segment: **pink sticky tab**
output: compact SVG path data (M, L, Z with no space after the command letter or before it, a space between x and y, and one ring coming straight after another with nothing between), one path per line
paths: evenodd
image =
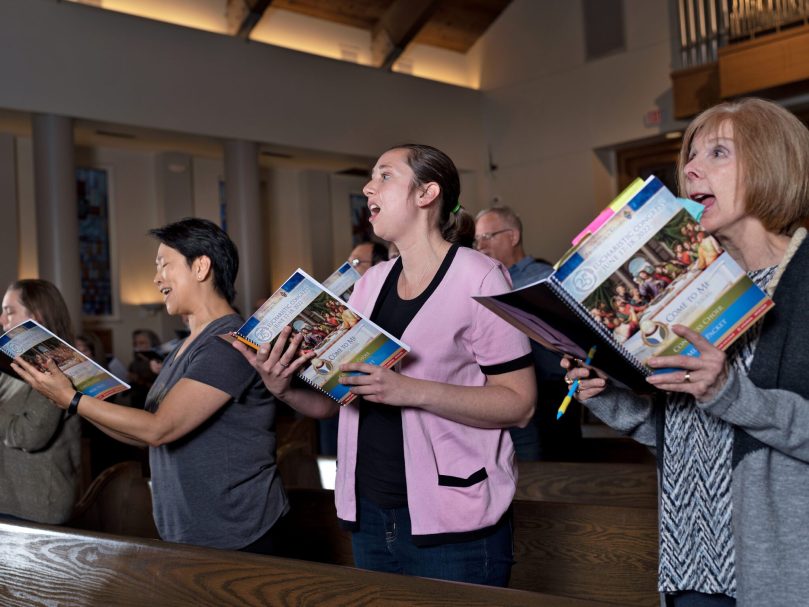
M577 245L586 235L594 233L616 213L609 207L607 207L583 230L572 240L572 245Z

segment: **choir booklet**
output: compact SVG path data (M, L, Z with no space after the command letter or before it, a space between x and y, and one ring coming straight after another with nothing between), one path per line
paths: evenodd
M339 294L341 299L348 302L354 284L361 276L351 262L347 261L322 282L323 286L331 292Z
M12 328L0 337L0 351L4 354L2 363L3 371L17 377L10 365L11 360L19 356L44 372L46 359L52 359L64 374L68 376L76 390L86 395L101 399L105 399L115 394L128 390L130 386L103 368L34 320L26 320Z
M552 276L512 292L475 299L546 347L583 359L591 346L599 346L594 365L622 384L640 392L653 391L645 379L653 371L643 363L651 356L680 354L698 357L697 348L671 331L671 324L687 325L720 349L726 348L774 305L772 300L755 284L714 238L707 234L680 201L654 175L641 184L633 184L610 205L611 215L601 223L594 222L556 265Z
M390 368L409 351L409 347L395 338L351 308L335 294L298 268L285 282L231 337L240 341L255 349L262 345L273 341L285 326L290 325L294 332L304 336L300 347L302 353L313 352L315 356L297 373L303 380L343 405L350 403L356 396L349 391L350 387L339 383L341 363L362 362Z

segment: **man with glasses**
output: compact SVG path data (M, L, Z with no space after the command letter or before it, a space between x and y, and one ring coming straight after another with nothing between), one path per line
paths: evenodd
M370 267L388 259L388 249L381 243L374 241L366 241L360 243L354 247L349 255L348 259L361 275L365 273Z
M476 217L475 248L487 255L498 260L508 268L515 289L537 281L551 274L553 269L547 262L537 260L525 253L522 242L522 222L511 208L504 206L495 206L479 212Z
M538 388L538 400L533 421L525 428L511 428L510 432L518 460L566 460L575 459L581 437L580 420L580 406L575 400L560 421L556 421L556 411L568 388L563 380L564 371L559 364L560 356L531 341ZM476 217L475 248L505 265L508 269L514 288L525 286L548 276L554 271L551 265L526 254L522 242L522 222L513 210L504 206L495 206L479 212Z

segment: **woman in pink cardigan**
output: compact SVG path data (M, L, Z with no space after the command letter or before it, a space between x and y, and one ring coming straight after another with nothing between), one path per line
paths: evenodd
M342 371L360 373L341 377L360 398L340 411L336 500L338 517L351 531L356 566L369 569L491 585L507 585L513 558L510 504L515 491L516 473L512 443L505 428L525 424L532 418L536 389L528 339L471 298L475 295L499 293L511 289L506 270L498 262L469 248L474 232L474 220L460 208L460 180L453 162L437 149L422 145L405 145L388 150L378 160L365 190L375 235L396 245L401 257L372 267L357 283L349 303L412 348L398 372L362 363L343 364ZM257 354L237 345L259 372L268 388L280 399L306 414L323 419L338 412L337 403L291 379L310 357L299 354L300 336L291 337L287 327L272 348L263 347Z

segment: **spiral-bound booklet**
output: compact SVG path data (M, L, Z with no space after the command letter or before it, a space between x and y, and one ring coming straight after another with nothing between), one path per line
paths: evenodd
M312 278L299 268L285 282L232 336L255 349L261 345L273 341L285 326L290 325L295 333L303 334L301 353L313 352L314 356L298 374L301 379L343 405L350 403L355 397L346 385L340 383L340 365L351 362L362 362L389 368L394 365L409 351L409 347L351 308L334 293Z
M618 197L626 199L603 224L595 227L556 264L554 273L547 278L508 293L475 299L547 348L583 359L591 346L598 345L598 355L593 363L615 380L639 392L653 391L644 378L653 371L643 363L651 356L678 354L698 356L696 348L670 330L673 324L687 325L720 349L725 349L774 305L772 299L765 294L712 236L703 231L698 221L654 175L632 193Z
M352 291L354 283L362 276L360 274L351 262L347 261L322 282L322 284L325 288L339 295L344 301L348 301Z
M0 369L14 377L18 377L10 366L11 361L18 356L44 372L47 359L53 360L59 368L71 381L76 390L86 395L101 399L105 399L115 394L128 390L130 386L106 370L34 320L25 320L0 336Z

